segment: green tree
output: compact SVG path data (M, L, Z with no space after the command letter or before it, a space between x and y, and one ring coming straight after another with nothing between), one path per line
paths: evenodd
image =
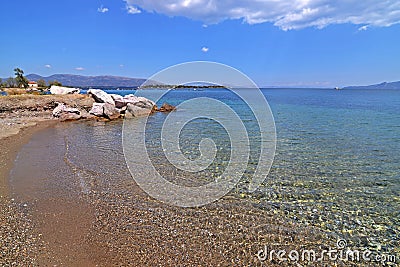
M42 79L39 79L37 82L39 88L43 88L46 87L46 81Z
M56 86L62 86L62 84L56 80L52 81L49 81L49 86L55 85Z
M11 88L15 88L16 86L16 82L14 78L12 77L10 77L6 80L5 85L6 83L6 87Z
M16 68L14 70L16 78L15 79L18 87L21 87L28 88L28 81L24 75L24 71L22 69Z

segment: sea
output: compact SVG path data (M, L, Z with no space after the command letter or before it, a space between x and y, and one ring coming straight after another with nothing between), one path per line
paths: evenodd
M239 116L243 122L250 140L250 153L246 169L240 180L227 195L216 201L223 201L228 197L251 203L257 208L270 211L298 225L316 228L323 232L334 234L347 240L354 240L372 249L389 252L399 247L400 235L400 90L371 90L295 89L261 89L262 94L268 102L272 112L276 129L276 150L270 171L265 174L265 178L256 190L249 190L248 185L256 169L260 155L260 127L248 106L239 97L228 89L194 89L170 90L156 103L160 105L165 102L176 106L188 100L204 97L216 99L230 106ZM111 184L119 184L129 174L123 153L122 142L122 121L107 122L74 122L61 124L34 135L31 141L23 147L16 160L11 179L15 194L23 194L34 199L44 194L72 194L67 179L74 179L80 195L91 191L93 184L104 186L102 190L107 191ZM180 152L191 161L200 156L199 144L205 137L213 140L216 148L215 159L205 170L198 172L180 170L170 163L163 150L161 134L163 125L169 114L157 113L148 118L146 124L146 140L147 152L156 170L170 182L190 186L199 186L217 179L225 170L232 155L229 134L223 125L208 118L199 117L188 122L179 134ZM139 93L134 90L107 90L108 93L125 95ZM41 184L48 180L52 183L44 188ZM158 94L163 90L155 89L151 93ZM184 114L185 110L178 110L176 114ZM119 190L124 190L122 184Z

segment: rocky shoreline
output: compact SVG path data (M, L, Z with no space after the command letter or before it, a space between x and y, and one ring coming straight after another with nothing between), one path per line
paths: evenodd
M100 120L98 119L115 120L121 118L129 118L147 116L156 112L170 112L175 110L175 107L165 103L159 109L156 104L156 103L149 99L131 94L124 96L116 94L111 94L99 89L90 89L87 93L94 101L89 111L87 107L74 107L62 102L58 102L52 113L54 117L59 118L63 121L69 120L92 119Z
M122 96L114 94L109 94L104 91L96 89L92 89L86 94L43 95L31 95L31 94L4 96L0 96L0 139L17 134L24 128L30 127L45 121L60 121L83 120L81 119L108 121L124 118L130 118L149 115L158 112L170 112L177 109L165 102L159 109L154 102L146 98L133 95Z

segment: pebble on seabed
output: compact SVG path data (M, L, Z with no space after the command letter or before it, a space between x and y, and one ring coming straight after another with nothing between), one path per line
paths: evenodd
M21 203L16 203L14 198L9 200L9 201L2 197L0 197L0 246L1 250L0 255L0 266L37 266L36 258L44 247L40 236L35 233L33 224L29 216L22 212L20 207ZM26 203L22 206L27 207Z

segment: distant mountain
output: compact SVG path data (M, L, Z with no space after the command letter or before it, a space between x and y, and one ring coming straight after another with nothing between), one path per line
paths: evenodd
M396 81L398 82L388 82L390 83L384 82L379 84L364 86L351 86L343 88L344 89L400 89L400 81Z
M66 74L57 74L46 77L41 76L36 74L30 74L26 76L28 80L32 81L36 81L42 79L47 82L56 80L61 83L65 86L84 87L137 87L144 83L147 79L130 78L126 77L110 76L86 76Z

